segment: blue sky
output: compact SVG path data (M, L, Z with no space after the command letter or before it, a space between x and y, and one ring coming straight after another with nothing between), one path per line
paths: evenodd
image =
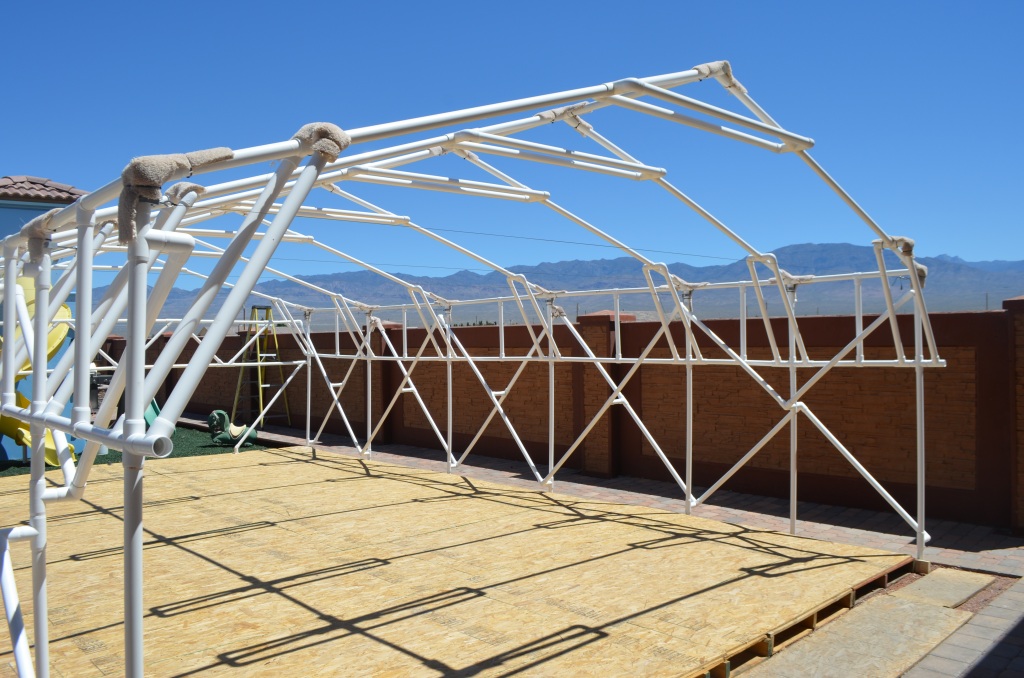
M223 146L239 148L286 139L304 123L322 119L350 128L616 80L678 71L709 61L726 58L754 97L783 125L818 142L812 153L890 233L914 237L921 255L955 254L969 260L1024 259L1019 201L1024 133L1016 120L1022 99L1024 2L821 2L457 3L217 2L192 11L166 3L18 3L4 11L5 104L0 110L0 174L35 174L91 190L113 179L133 156ZM669 168L669 178L763 251L801 242L870 242L873 237L793 156L776 156L645 117L637 125L620 116L589 119L648 164ZM357 188L357 193L403 213L506 265L616 256L613 250L541 240L596 241L534 206L494 205L494 201ZM739 259L741 252L678 205L644 185L615 189L605 179L536 173L537 189L559 188L554 199L661 260L704 264ZM299 227L386 269L438 276L477 264L391 228L304 224ZM315 256L285 250L281 255L303 273L335 270ZM737 109L715 84L683 87L682 93ZM449 175L462 166L441 162L410 168ZM581 143L545 130L534 138ZM498 238L455 231L512 235Z

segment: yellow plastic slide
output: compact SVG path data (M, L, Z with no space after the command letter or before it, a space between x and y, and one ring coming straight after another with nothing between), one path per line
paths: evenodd
M7 416L0 415L0 435L10 438L17 445L30 448L32 443L28 424ZM52 325L47 337L47 362L55 357L62 347L69 332L69 325L64 322L57 322ZM35 293L33 281L29 278L21 278L17 281L23 290L30 317L34 315ZM60 466L55 443L51 434L47 432L45 438L45 460L47 465ZM58 311L55 320L70 320L72 316L70 308L63 304ZM15 392L18 407L27 408L31 402L19 392ZM31 363L27 360L21 372L31 369ZM20 374L15 377L19 381L27 375ZM2 351L2 339L0 339L0 351ZM73 454L74 446L68 446ZM17 334L20 335L20 327Z

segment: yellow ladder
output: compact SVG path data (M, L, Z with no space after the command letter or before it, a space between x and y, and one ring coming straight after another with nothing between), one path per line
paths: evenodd
M243 357L244 363L257 363L253 366L240 368L231 417L231 422L235 421L242 390L243 384L256 387L257 412L252 412L252 399L250 390L250 415L261 413L264 408L264 389L272 387L281 387L285 379L283 366L277 363L278 383L267 383L267 370L274 368L265 366L265 362L280 362L280 351L272 307L252 305L250 319L244 335L247 342L256 334L256 339L249 344ZM265 418L284 417L291 426L290 410L288 402L286 389L282 394L285 411L283 415L268 415L259 419L256 424L262 426ZM254 369L256 379L250 378ZM244 379L248 371L250 379Z

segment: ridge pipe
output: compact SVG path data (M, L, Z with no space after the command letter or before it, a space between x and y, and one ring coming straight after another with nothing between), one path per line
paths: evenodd
M443 135L343 157L327 165L317 182L318 187L333 183L343 169L362 164L385 165L390 167L414 162L439 155L439 149L451 145L455 132ZM487 126L472 131L498 135L515 133L552 123L553 119L542 112L528 118ZM269 180L274 174L265 174L208 186L204 195L208 199L229 194L233 191L257 187ZM591 102L578 109L580 114L605 107L611 104L600 102ZM116 215L116 207L103 210L97 213L110 217ZM205 199L196 205L201 208L208 203ZM298 176L298 169L291 176Z
M412 134L498 116L516 114L540 107L564 105L594 96L600 98L629 92L636 86L631 83L636 82L677 86L702 80L697 68L685 71L637 79L617 81L550 94L511 100L500 103L474 107L387 123L346 130L353 144L371 142L406 134ZM285 141L234 150L232 158L211 163L194 169L192 176L267 161L280 160L294 156L303 150L301 142L294 138ZM72 222L79 206L95 210L118 197L123 186L120 177L56 212L47 224L47 229L53 233ZM8 237L19 244L29 237L29 233L22 232ZM183 170L169 178L168 182L186 178ZM116 206L110 214L103 214L108 218L116 212Z
M394 122L347 130L354 143L362 143L384 139L402 134L411 134L430 130L454 124L460 124L502 115L511 115L540 107L564 105L591 97L602 97L630 91L629 80L623 80L551 94L512 100L501 103L481 106ZM700 80L700 74L695 68L682 72L636 79L640 82L648 82L677 86Z
M325 187L341 176L344 170L355 165L390 166L410 163L438 155L439 144L450 140L449 135L421 141L342 157L327 166L316 182L317 186ZM263 185L274 177L273 172L211 185L204 191L204 200L197 203L196 208L207 208L211 206L225 204L258 195ZM302 170L295 170L290 175L281 194L286 195L294 184L294 179ZM411 148L413 152L402 154Z
M315 181L327 162L325 155L316 151L310 158L279 213L272 220L265 237L259 244L208 330L205 339L200 343L174 389L166 400L163 411L150 428L158 434L169 435L188 402L226 334L230 329L262 272L271 258L281 238L288 229L299 208L314 186ZM154 379L164 379L170 368L158 371L154 368L150 375ZM237 261L238 255L225 258L233 263ZM161 355L168 353L166 346ZM283 162L281 169L287 167Z

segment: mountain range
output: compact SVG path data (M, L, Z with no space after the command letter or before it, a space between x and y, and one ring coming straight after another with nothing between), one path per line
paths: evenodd
M953 311L998 309L1004 299L1024 294L1024 261L989 261L971 262L954 256L919 257L918 261L929 268L924 293L930 311ZM630 257L611 259L563 261L510 267L513 272L525 274L527 279L550 290L586 290L647 287L640 263ZM793 275L821 275L877 270L873 247L848 244L797 244L773 251L782 267ZM382 305L409 303L409 295L402 287L366 270L296 277L320 287L369 304ZM398 275L408 282L451 300L508 296L509 288L503 275L494 272L483 274L465 270L443 277ZM854 308L853 282L799 285L797 310L800 315L851 314ZM669 271L690 282L725 282L751 279L745 259L728 264L697 267L682 263L669 263ZM740 309L737 290L698 290L694 295L694 308L701 317L737 317ZM331 306L326 296L290 281L274 280L258 284L257 291L315 309ZM565 297L559 302L570 316L613 308L611 295L593 295L584 297ZM454 321L468 323L492 321L498 316L495 305L456 308ZM174 289L161 316L178 317L190 304L195 291ZM863 283L865 312L876 312L885 306L882 285L874 280ZM654 307L649 294L622 297L621 308L648 318ZM769 315L783 312L777 291L767 290ZM910 283L896 275L887 280L897 297ZM886 252L886 264L890 271L901 268L894 254ZM756 302L753 293L747 292L747 303L752 313ZM766 268L757 270L762 280L770 276ZM267 303L252 296L250 303ZM506 315L514 309L506 304ZM657 285L664 282L655 275Z

